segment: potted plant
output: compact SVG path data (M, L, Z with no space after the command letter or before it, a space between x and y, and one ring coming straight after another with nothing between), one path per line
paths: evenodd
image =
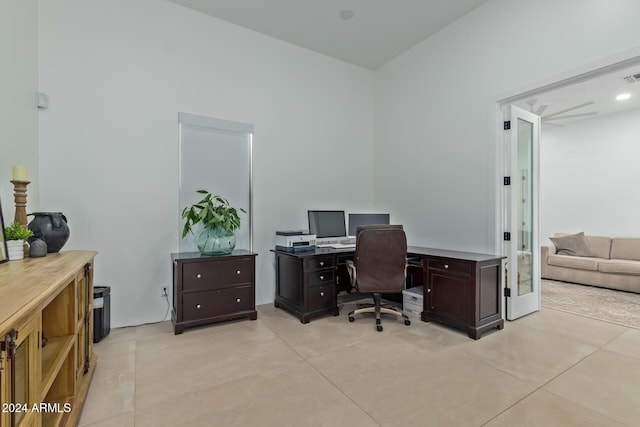
M7 242L7 248L9 260L18 260L24 258L24 241L33 235L32 231L25 227L19 221L15 221L4 229Z
M238 210L231 206L226 198L216 195L212 195L208 190L197 190L197 192L204 195L203 199L183 209L182 216L185 220L182 236L183 239L190 232L196 236L196 243L201 255L218 255L231 253L235 247L236 241L234 230L240 227L240 219ZM202 224L196 231L196 224ZM238 209L245 214L245 209Z

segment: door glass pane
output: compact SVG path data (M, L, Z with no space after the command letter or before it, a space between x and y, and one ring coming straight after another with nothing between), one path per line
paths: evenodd
M533 192L532 183L533 157L533 123L518 118L517 153L517 178L515 190L517 201L516 205L518 212L516 240L518 255L518 295L524 295L533 292L532 243L533 208L532 203Z
M16 349L15 358L13 363L15 363L15 394L13 397L13 401L21 407L29 403L28 401L29 363L28 357L29 353L29 340L25 339ZM16 425L19 423L24 415L24 411L17 411L15 414Z

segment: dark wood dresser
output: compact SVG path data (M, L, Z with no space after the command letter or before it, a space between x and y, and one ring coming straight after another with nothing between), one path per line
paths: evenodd
M186 253L175 253L171 255L173 270L173 303L172 318L175 334L180 334L187 328L240 318L257 319L257 313L255 309L255 260L256 254L245 250L234 250L232 254L217 256L204 256L196 252Z

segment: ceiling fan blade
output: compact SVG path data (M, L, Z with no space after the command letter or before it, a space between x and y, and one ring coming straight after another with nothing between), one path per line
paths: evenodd
M542 114L547 107L549 107L549 105L545 104L541 104L537 109L534 114L541 116Z
M542 121L545 122L553 120L557 120L564 119L581 117L597 115L599 113L597 112L586 112L588 113L583 113L570 115L560 116L551 117L547 116L542 118Z
M577 105L576 106L565 109L552 114L550 114L542 118L547 118L557 116L570 111L590 105L595 103L594 101L590 101L585 103Z

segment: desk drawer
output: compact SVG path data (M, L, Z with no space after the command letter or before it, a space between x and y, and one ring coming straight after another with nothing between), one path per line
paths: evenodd
M335 270L321 270L319 271L309 272L307 276L308 278L308 286L312 287L325 284L334 284Z
M459 274L470 275L472 267L469 263L459 262L454 261L450 260L444 260L428 259L428 269L434 269L455 274Z
M320 269L333 268L335 264L334 257L329 256L325 257L310 258L307 262L307 271L314 271Z
M334 295L335 289L334 285L321 285L323 286L318 286L308 289L308 309L310 312L318 310L322 310L327 309L334 307L334 303L335 299Z
M253 285L247 285L230 288L217 290L198 292L194 292L183 295L183 321L197 320L236 313L254 309L253 292Z
M218 261L196 262L183 263L183 277L182 287L183 291L196 290L206 290L223 288L239 284L251 283L253 275L253 267L254 263L252 258L246 258L242 259L231 259Z

